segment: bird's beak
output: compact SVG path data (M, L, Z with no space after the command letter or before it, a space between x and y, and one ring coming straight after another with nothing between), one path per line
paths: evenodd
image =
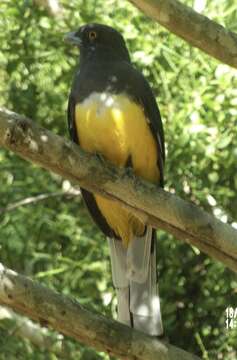
M65 41L77 46L80 46L81 44L81 40L76 34L76 32L70 32L66 34L64 38Z

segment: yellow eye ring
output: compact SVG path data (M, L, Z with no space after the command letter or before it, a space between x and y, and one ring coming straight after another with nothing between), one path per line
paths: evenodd
M94 31L90 31L89 34L89 40L92 41L96 39L97 37L97 33Z

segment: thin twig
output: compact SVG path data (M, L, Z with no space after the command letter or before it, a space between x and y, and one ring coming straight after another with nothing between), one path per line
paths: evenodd
M63 197L65 196L69 198L72 197L77 196L81 193L80 192L79 190L73 190L73 192L67 191L63 191L50 193L40 194L38 195L25 198L14 203L12 203L3 208L0 208L0 215L4 213L9 212L15 210L20 207L28 205L33 204L46 200L50 198L57 197Z

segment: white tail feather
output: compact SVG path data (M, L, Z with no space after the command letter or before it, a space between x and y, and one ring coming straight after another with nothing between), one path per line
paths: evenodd
M163 334L163 330L160 306L160 300L158 291L156 261L156 244L152 244L152 228L148 226L146 233L140 238L134 238L128 249L124 248L121 241L109 239L109 243L112 269L112 276L114 285L116 289L118 304L118 321L151 335L159 335Z
M134 237L134 239L129 243L127 251L127 276L129 280L134 281L140 283L144 283L147 278L149 269L149 265L151 249L152 235L152 228L148 227L146 231L144 236L138 237Z

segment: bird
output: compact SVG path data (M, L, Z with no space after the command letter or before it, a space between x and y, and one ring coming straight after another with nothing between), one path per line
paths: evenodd
M120 32L106 24L90 23L80 26L77 30L66 34L65 39L79 49L79 68L76 72L73 80L68 102L68 126L71 140L80 146L83 150L94 154L98 154L117 167L131 168L136 175L163 188L164 183L165 144L163 127L160 112L150 85L141 72L132 64L129 52L124 39ZM106 236L109 245L113 283L117 298L117 321L150 335L160 337L164 335L158 287L156 230L144 223L132 212L115 201L104 197L100 194L92 193L82 188L81 193L85 204L92 218L99 228Z

